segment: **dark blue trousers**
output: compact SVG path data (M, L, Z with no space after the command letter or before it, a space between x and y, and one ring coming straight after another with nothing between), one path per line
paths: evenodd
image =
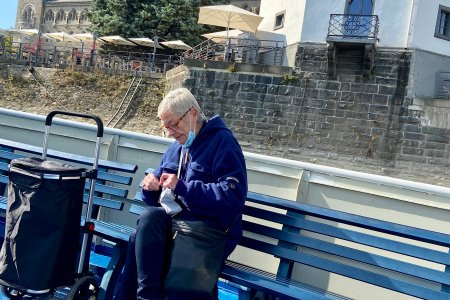
M122 276L122 283L118 294L115 299L120 300L130 300L135 299L144 300L159 300L163 299L162 285L165 272L166 272L168 259L170 254L171 230L171 217L167 215L164 209L160 207L147 207L142 213L137 222L136 230L130 237L125 264Z
M165 297L163 293L163 280L168 268L170 257L172 237L172 218L160 207L147 207L141 214L137 222L136 230L130 237L125 264L122 275L122 283L114 300L161 300L165 299L176 300L203 300L201 299L188 299L177 296ZM215 289L216 296L218 291Z

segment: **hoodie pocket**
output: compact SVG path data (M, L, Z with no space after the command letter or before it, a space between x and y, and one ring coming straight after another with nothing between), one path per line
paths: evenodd
M188 164L188 166L186 174L186 178L188 181L193 180L199 180L205 182L211 182L211 168L201 165L195 162L192 162Z

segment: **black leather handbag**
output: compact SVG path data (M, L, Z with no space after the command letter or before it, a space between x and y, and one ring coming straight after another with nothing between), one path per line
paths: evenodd
M201 221L185 221L174 219L172 223L173 243L170 264L165 280L165 290L167 295L178 295L192 299L200 300L215 299L214 292L215 287L222 268L225 242L227 234L226 232L214 228Z

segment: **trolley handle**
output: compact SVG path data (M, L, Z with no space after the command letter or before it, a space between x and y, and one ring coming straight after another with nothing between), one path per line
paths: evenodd
M92 119L96 122L97 126L97 137L103 137L104 126L102 120L97 116L91 114L72 112L64 111L60 111L56 110L49 113L46 118L45 122L45 126L51 126L53 117L58 114L73 116Z

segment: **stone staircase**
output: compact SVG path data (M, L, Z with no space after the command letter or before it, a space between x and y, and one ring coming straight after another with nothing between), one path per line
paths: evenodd
M356 44L352 45L344 44L338 46L334 44L330 44L328 48L328 65L327 72L328 76L336 78L339 75L361 75L364 77L370 77L372 73L376 53L376 49L375 45L369 44Z
M364 49L358 48L343 48L338 50L336 61L335 70L335 76L344 75L362 75L363 70L364 58Z

